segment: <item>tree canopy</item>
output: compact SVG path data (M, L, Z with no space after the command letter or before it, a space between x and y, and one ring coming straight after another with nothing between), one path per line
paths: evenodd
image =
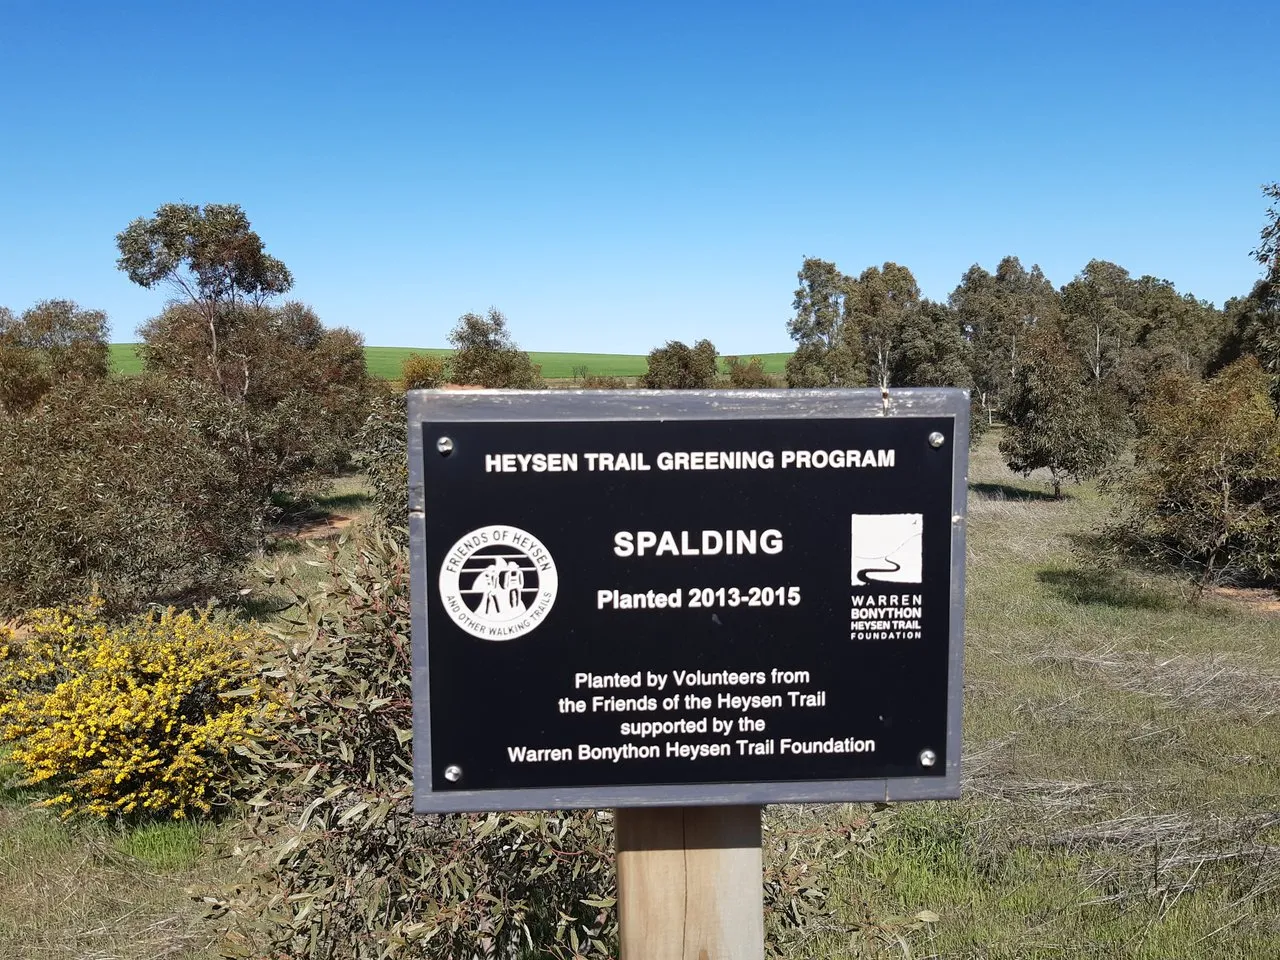
M0 307L0 409L11 416L27 411L56 385L77 381L101 380L108 375L109 356L107 315L102 311L83 309L71 300L55 299L40 301L17 317L7 308Z
M653 349L648 355L648 366L646 374L639 380L642 386L649 389L709 389L715 385L717 373L717 354L714 345L706 339L698 341L691 347L680 341L668 341L665 346Z
M117 265L134 282L148 289L162 283L169 284L204 312L245 301L257 304L288 291L294 280L283 262L265 252L265 245L238 204L207 204L203 208L195 204L171 203L160 206L152 217L138 217L115 238L120 254Z
M862 339L856 320L849 317L847 301L850 280L836 268L834 263L806 256L796 277L800 283L793 296L794 315L788 322L788 332L797 345L786 366L786 382L790 387L854 387L866 385L866 377Z
M1061 311L1060 295L1035 264L1028 271L1016 256L1009 255L1000 261L993 275L976 263L966 273L948 299L963 335L971 350L970 359L976 403L989 420L993 419L1005 404L1024 351L1027 335L1039 325L1059 322Z
M1087 378L1081 361L1058 331L1048 326L1029 337L1024 359L1014 378L1007 410L1007 430L999 445L1011 470L1027 474L1039 469L1048 469L1055 497L1060 497L1062 484L1067 477L1079 480L1098 476L1117 458L1125 443L1122 408L1101 384Z
M527 353L519 349L509 332L507 319L501 311L491 307L485 316L470 312L460 317L448 338L455 351L450 362L450 374L454 382L465 385L475 385L489 388L534 389L542 386L541 369L532 362Z
M120 255L116 264L134 282L147 289L163 284L174 290L177 302L189 305L204 326L191 344L207 357L207 369L214 384L227 395L245 389L247 353L230 353L226 341L235 339L247 307L259 307L292 288L292 276L282 261L265 252L265 245L238 204L167 204L158 207L154 216L135 219L115 238Z
M1264 280L1276 289L1280 289L1280 182L1273 182L1262 186L1263 194L1270 202L1265 212L1265 221L1260 236L1259 245L1252 251L1252 255L1264 268Z
M831 262L806 257L798 274L800 285L792 302L796 313L787 327L798 346L785 367L788 387L857 387L871 383L882 388L898 386L970 386L972 380L959 318L945 306L923 299L916 279L907 267L891 262L867 268L855 278L844 274Z

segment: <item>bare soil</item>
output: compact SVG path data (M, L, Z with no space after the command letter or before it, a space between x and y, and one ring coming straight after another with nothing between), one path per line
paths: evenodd
M283 538L298 540L324 540L336 537L353 523L353 518L342 514L328 514L280 525L277 529L277 534Z
M1243 605L1252 612L1275 616L1280 616L1280 593L1273 589L1262 588L1215 587L1207 591L1213 596Z

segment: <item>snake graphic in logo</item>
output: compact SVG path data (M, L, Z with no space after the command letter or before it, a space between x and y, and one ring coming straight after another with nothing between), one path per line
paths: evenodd
M553 606L558 588L558 574L552 555L537 538L522 529L505 525L492 525L474 530L458 540L447 553L439 575L440 596L447 613L458 627L484 640L505 641L529 633L543 621Z

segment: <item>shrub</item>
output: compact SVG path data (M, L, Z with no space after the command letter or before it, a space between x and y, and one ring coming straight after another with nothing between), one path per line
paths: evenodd
M580 364L572 366L572 387L578 389L625 389L628 385L625 378L605 375L592 374L586 364Z
M753 357L748 361L743 361L741 357L731 356L726 359L730 385L736 389L754 389L769 388L777 386L775 379L765 372L762 357Z
M301 958L371 958L402 955L507 956L520 941L569 955L569 944L605 943L611 935L608 822L592 813L416 817L412 812L409 570L406 553L386 537L375 536L361 547L355 569L337 571L324 596L311 600L299 595L299 608L307 623L307 638L283 644L271 668L279 677L280 707L272 738L253 747L254 767L247 782L256 790L243 849L253 879L221 904L229 924L229 953L241 956L285 955Z
M510 335L505 316L495 308L490 308L486 317L471 312L463 315L449 335L449 341L455 349L451 362L452 375L456 383L490 388L535 389L543 386L540 366L533 363L527 353L520 350Z
M703 338L691 347L679 341L669 341L665 346L651 350L647 358L647 372L640 380L640 385L649 389L709 389L715 385L717 370L715 346Z
M246 446L243 412L196 384L179 384L146 375L109 380L53 393L27 417L0 421L0 584L0 614L85 598L95 587L113 612L150 602L225 590L259 540L269 504L255 482L255 452Z
M1028 475L1036 469L1048 469L1055 498L1061 496L1061 485L1068 476L1078 481L1099 476L1115 461L1123 449L1128 433L1123 400L1106 392L1097 382L1086 382L1084 368L1057 331L1052 329L1036 332L1029 340L1025 358L1014 378L1006 410L1008 429L998 445L1010 469Z
M71 300L46 300L36 304L16 319L8 309L0 308L0 411L16 416L28 410L55 385L85 380L101 380L107 376L109 355L107 317L103 311L82 309Z
M195 812L208 813L230 782L236 747L258 732L265 709L253 657L260 638L254 630L214 619L207 610L201 613L166 611L108 627L100 600L92 600L81 607L35 610L25 617L19 632L0 630L0 741L13 745L8 760L22 768L29 784L47 784L58 792L41 802L67 816L82 814L114 819L156 814L181 819Z
M404 394L382 396L371 403L371 409L360 434L356 459L370 486L374 518L401 544L407 543L408 478L407 459L407 420Z
M1107 478L1117 498L1118 519L1109 532L1111 539L1169 562L1197 570L1202 585L1228 577L1263 580L1280 578L1280 424L1270 398L1271 379L1252 356L1231 365L1206 383L1170 374L1158 381L1139 413L1133 466Z
M404 361L402 367L402 378L405 390L420 389L437 389L446 382L446 359L437 355L412 353Z
M365 417L373 386L366 370L362 336L345 328L326 328L311 308L291 300L278 307L243 306L219 308L215 325L193 304L172 304L140 328L145 369L178 381L198 383L242 409L246 444L253 451L256 481L265 496L288 487L303 486L346 465L357 434Z
M609 956L615 945L612 815L589 811L417 816L412 811L409 561L403 549L377 534L361 545L355 569L336 568L323 596L308 598L306 588L296 589L306 639L288 639L269 666L281 689L272 738L248 748L254 757L249 834L240 844L251 877L216 906L228 930L227 953L241 957L286 956L316 960L418 956L439 957ZM852 844L833 836L815 845L811 823L766 831L770 930L792 926L823 907L819 863L846 854Z

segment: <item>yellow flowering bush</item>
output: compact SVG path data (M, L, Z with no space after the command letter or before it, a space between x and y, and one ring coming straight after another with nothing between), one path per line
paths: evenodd
M103 618L103 603L96 599L80 606L31 610L16 628L0 626L0 742L11 745L8 760L24 769L29 784L50 784L55 794L41 802L67 815L88 814L107 819L156 814L182 819L197 811L206 813L230 783L236 747L261 734L267 711L263 680L255 664L264 638L256 629L213 618L209 612L175 612L172 608L110 626Z

